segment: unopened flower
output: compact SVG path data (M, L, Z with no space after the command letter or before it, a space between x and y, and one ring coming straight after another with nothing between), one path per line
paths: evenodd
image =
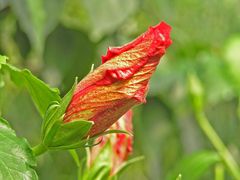
M113 161L113 172L125 161L129 158L128 157L132 152L133 140L133 136L126 134L117 133L112 135L111 143L113 144L113 154L114 152ZM119 121L118 121L111 127L114 129L120 129L126 130L126 131L131 133L133 132L132 125L132 111L130 110L122 116Z
M65 113L64 118L64 123L75 121L82 119L93 121L94 124L88 135L93 136L102 132L109 128L113 124L124 114L131 108L134 106L145 102L145 98L148 90L149 81L156 68L159 63L160 59L165 53L166 49L171 45L170 33L171 27L162 21L161 23L153 27L150 27L147 32L146 32L133 41L121 47L109 48L106 55L102 57L102 65L87 75L84 79L80 81L75 90L71 101Z
M124 162L127 161L128 157L132 152L133 136L127 134L117 133L113 133L115 134L110 134L97 139L96 138L96 143L97 141L101 141L100 145L94 146L92 147L90 153L90 169L95 164L98 159L97 158L103 154L108 153L107 160L109 157L110 161L108 163L111 168L111 172L110 170L111 175L114 175ZM122 116L119 120L110 127L110 129L119 130L124 130L130 133L132 133L132 111L130 110Z

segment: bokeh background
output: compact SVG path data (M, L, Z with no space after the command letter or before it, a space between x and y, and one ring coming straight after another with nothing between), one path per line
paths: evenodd
M146 104L136 107L134 119L134 152L132 156L145 155L145 160L137 163L126 170L119 179L125 179L154 180L175 177L180 173L185 173L185 179L213 179L216 165L214 158L211 153L215 151L213 146L202 132L194 117L187 84L187 75L194 72L200 80L204 89L204 107L211 124L229 149L238 163L240 159L240 100L240 0L204 0L200 1L184 0L173 0L169 1L159 0L0 0L0 54L10 56L10 62L21 68L29 68L34 74L54 87L58 87L63 95L69 90L76 76L83 78L90 70L91 64L100 65L100 55L104 55L108 46L118 46L130 41L145 31L149 26L154 25L163 20L172 26L172 34L173 44L167 51L151 81L150 88ZM0 114L11 123L19 136L26 137L33 146L40 141L39 132L40 134L41 119L26 92L17 88L10 82L0 84ZM62 180L77 179L76 167L68 152L50 152L38 158L39 165L37 169L40 179ZM232 179L229 173L225 170L225 179Z

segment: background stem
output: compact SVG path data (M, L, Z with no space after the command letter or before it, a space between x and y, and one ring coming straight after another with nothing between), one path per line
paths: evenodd
M197 111L195 112L196 118L201 128L212 144L215 148L222 159L226 166L229 170L233 176L236 180L240 180L240 175L239 168L236 162L231 154L224 144L215 131L210 124L208 120L203 112L197 112Z
M224 180L224 165L223 167L222 163L217 163L215 167L215 180Z
M193 110L194 108L194 114L198 123L200 127L217 151L222 160L225 164L229 171L236 180L240 180L240 173L238 165L231 154L228 149L224 144L211 125L204 112L203 104L203 100L204 90L202 85L200 81L197 76L197 75L193 74L189 74L189 90L192 100Z

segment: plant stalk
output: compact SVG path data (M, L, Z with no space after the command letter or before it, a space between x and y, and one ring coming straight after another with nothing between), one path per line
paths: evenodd
M240 173L238 165L234 159L232 155L219 137L215 131L210 124L208 120L203 112L195 112L196 118L200 126L203 131L215 148L222 159L226 166L229 170L233 176L236 180L240 180Z
M38 156L44 153L48 150L46 146L43 144L41 143L32 148L33 154L36 156Z
M215 180L224 180L224 167L222 163L217 163L215 166Z

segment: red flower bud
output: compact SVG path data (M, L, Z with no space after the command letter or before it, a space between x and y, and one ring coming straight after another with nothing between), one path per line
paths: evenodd
M113 148L114 155L112 156L113 158L113 166L112 164L113 170L112 169L113 175L115 170L115 169L119 168L123 162L127 160L128 157L132 152L133 138L134 137L126 134L113 134L111 140L111 141ZM131 133L132 133L132 111L130 110L122 116L111 128L114 129L118 129L125 130Z
M126 161L127 161L128 157L132 152L133 136L127 135L128 134L113 133L115 134L111 134L104 136L100 137L95 141L97 142L101 142L100 144L91 148L90 159L90 167L95 164L95 159L99 156L104 149L106 144L110 142L110 146L106 147L110 149L108 149L109 156L112 169L111 170L111 174L113 175L115 174L117 169ZM124 130L129 132L132 133L132 111L130 110L122 116L119 120L110 127L111 130Z
M95 122L89 133L90 137L106 130L131 108L135 105L145 102L145 99L148 88L149 81L151 76L155 70L161 58L171 43L170 34L171 27L165 23L162 22L154 27L150 27L147 32L146 32L133 41L121 47L109 48L106 55L102 57L102 65L87 75L84 79L80 81L76 88L73 96L64 116L64 122L68 122L80 119L89 120Z

